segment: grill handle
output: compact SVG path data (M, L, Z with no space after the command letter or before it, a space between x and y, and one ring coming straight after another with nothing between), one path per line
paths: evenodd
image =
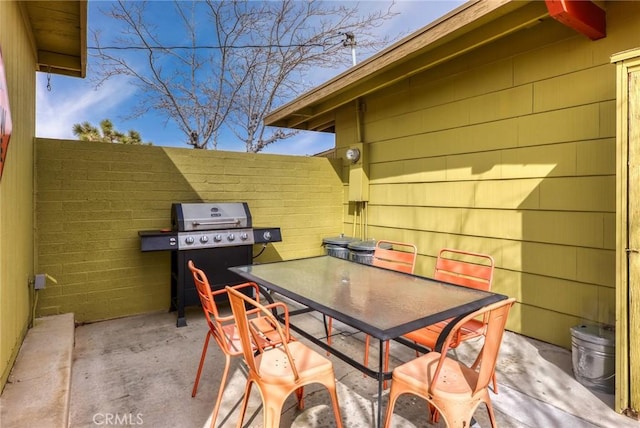
M199 226L214 226L227 225L236 226L241 224L241 222L239 219L235 219L232 221L221 221L215 222L217 221L204 222L194 221L193 220L192 225L196 227Z

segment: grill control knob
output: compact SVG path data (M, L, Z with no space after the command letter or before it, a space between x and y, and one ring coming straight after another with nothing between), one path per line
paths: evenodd
M216 234L214 237L214 241L217 242L223 241L222 240L222 235L220 234Z
M270 241L271 239L271 235L270 231L265 231L263 235L263 239L266 241Z
M205 235L204 235L200 237L200 242L204 244L204 243L208 242L208 237Z
M235 235L232 233L227 236L228 241L234 241L235 239Z
M193 244L195 241L193 237L191 236L187 236L185 239L185 243L188 244Z
M248 238L248 234L244 232L240 234L240 239L244 241L246 241Z

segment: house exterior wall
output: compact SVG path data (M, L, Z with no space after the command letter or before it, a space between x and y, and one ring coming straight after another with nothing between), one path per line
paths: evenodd
M518 298L507 328L570 349L570 327L586 322L615 325L615 220L616 198L615 177L616 69L610 62L610 55L640 45L640 2L607 2L607 37L595 42L549 19L360 99L364 104L362 135L368 147L370 188L365 217L368 237L415 242L420 252L416 272L421 275L432 274L437 251L443 247L453 247L492 254L498 263L492 290ZM339 156L358 139L355 106L349 105L336 113L336 138ZM344 199L345 230L351 230L357 208Z
M32 237L33 225L33 141L35 134L35 61L28 33L16 2L0 2L0 41L7 83L13 128L3 173L0 183L0 384L0 391L4 386L29 324L31 312L29 279L33 277L33 258L34 250Z
M342 181L336 161L327 158L272 155L57 140L36 139L36 214L37 268L58 280L39 292L37 315L46 315L73 312L77 321L86 322L168 309L170 298L170 252L141 252L138 231L171 228L171 203L176 202L219 201L248 202L254 227L281 227L282 242L270 244L255 263L314 256L323 254L322 238L338 234L342 229ZM263 247L257 245L254 254Z

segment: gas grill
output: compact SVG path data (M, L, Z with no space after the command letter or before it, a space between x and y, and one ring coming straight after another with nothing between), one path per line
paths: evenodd
M282 241L279 227L261 228L253 228L248 204L244 202L227 203L173 203L171 209L171 230L151 231L140 231L141 251L171 251L171 310L177 310L177 327L186 326L185 307L200 304L197 292L187 262L192 259L194 264L205 272L213 290L220 289L227 285L235 285L246 281L241 277L229 271L229 267L252 264L253 256L253 245Z

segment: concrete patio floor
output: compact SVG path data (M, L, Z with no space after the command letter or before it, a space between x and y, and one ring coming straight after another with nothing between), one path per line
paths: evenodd
M75 428L96 426L108 415L128 416L130 425L161 427L207 427L225 361L215 344L210 345L197 396L192 399L191 391L207 326L199 308L190 308L187 313L188 327L175 328L175 313L157 313L79 326L76 330L72 373L69 426ZM581 385L573 378L570 351L507 332L504 340L497 369L499 393L491 395L499 427L640 427L640 423L612 410L613 396L594 392ZM338 393L345 427L372 427L375 415L377 383L336 358L331 357L339 384ZM322 388L308 387L306 391L305 411L297 411L294 397L289 399L283 413L282 426L307 427L326 427L335 426L328 396ZM243 364L237 359L233 363L217 423L221 427L235 426L246 378ZM433 427L428 421L425 401L405 395L396 405L392 427ZM341 332L333 341L351 355L362 356L364 335L337 324ZM254 389L244 426L262 427L262 412L258 392ZM322 337L323 325L318 314L296 316L295 322ZM394 343L392 366L414 357L414 351ZM489 426L486 409L482 404L473 416L481 427ZM461 349L455 353L465 359L465 351ZM386 410L386 396L382 402Z

